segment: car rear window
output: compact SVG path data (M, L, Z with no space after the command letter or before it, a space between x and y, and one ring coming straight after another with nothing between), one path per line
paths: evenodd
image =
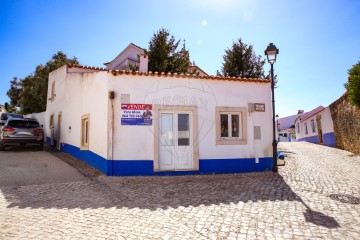
M11 117L19 118L23 118L24 117L20 114L14 114L6 113L1 115L1 120L6 120Z
M10 121L9 120L8 125L14 128L35 128L39 127L39 123L35 121L29 120L12 120L14 121Z

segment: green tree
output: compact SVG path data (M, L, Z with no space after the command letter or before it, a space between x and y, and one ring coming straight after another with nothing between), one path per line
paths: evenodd
M222 66L221 71L217 71L216 75L219 76L229 77L252 78L267 79L271 79L270 70L265 76L264 66L266 62L260 55L256 55L253 48L253 45L249 45L243 42L241 38L234 42L230 49L225 50L225 54L223 57L224 62ZM277 74L274 74L275 87L277 82Z
M21 89L21 79L16 78L18 77L13 77L13 80L10 81L10 88L7 92L7 96L8 96L10 100L10 105L8 102L9 108L10 109L12 109L19 105L17 104L19 104Z
M360 107L360 61L358 61L358 63L354 65L353 66L352 68L348 70L349 78L349 82L347 86L348 92L349 101L354 105Z
M6 102L5 101L4 106L5 110L8 112L15 112L16 110L17 109L13 107L10 103Z
M148 53L149 59L149 63L148 67L149 71L165 72L182 73L187 73L190 63L189 52L185 49L185 42L180 50L177 50L180 42L180 40L176 41L173 35L170 36L170 32L162 27L158 32L154 34L149 43L149 48Z
M254 51L252 45L248 45L242 41L241 37L237 42L233 42L232 48L225 50L225 54L222 59L224 60L223 65L221 69L221 74L226 77L231 77L252 78L265 78L264 70L263 67L266 61L262 59L260 55L257 56Z
M11 105L15 106L20 107L20 111L24 114L38 112L46 111L48 81L49 73L66 64L79 64L76 58L68 59L66 55L60 51L53 55L51 60L49 60L45 65L39 64L36 68L33 75L29 75L19 81L16 77L11 81L11 85L9 90L7 93L11 101Z

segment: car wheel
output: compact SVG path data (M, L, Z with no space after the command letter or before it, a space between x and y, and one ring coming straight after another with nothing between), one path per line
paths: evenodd
M5 146L1 141L0 144L0 151L5 151Z

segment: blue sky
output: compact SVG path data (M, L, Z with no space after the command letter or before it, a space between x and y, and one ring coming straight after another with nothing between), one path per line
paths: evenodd
M62 51L70 57L76 56L81 64L102 67L103 63L111 60L131 42L148 49L148 43L154 32L163 27L168 29L178 39L185 39L192 60L209 74L214 75L221 67L225 49L231 47L233 41L241 37L245 43L253 44L256 54L264 56L264 50L271 41L279 48L280 53L274 67L279 79L275 95L276 99L276 112L280 117L296 114L298 109L310 110L320 105L327 106L341 96L344 92L343 83L347 81L347 70L360 59L360 1L356 0L305 0L301 1L289 0L228 0L136 1L56 0L51 1L39 0L0 0L0 104L8 100L6 93L9 87L9 81L15 76L22 78L32 73L38 64L45 63L58 51ZM269 69L268 63L265 70Z

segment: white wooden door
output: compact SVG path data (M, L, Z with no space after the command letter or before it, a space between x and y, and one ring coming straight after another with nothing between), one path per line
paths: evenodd
M160 134L159 145L159 162L160 170L191 170L193 167L193 156L192 141L191 112L171 112L167 111L160 113Z

